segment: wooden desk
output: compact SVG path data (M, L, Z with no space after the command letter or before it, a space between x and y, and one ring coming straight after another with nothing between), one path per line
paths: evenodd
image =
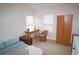
M27 33L31 35L31 34L36 32L40 30L38 29L34 30L29 32L25 31L25 35Z
M35 29L37 30L29 31L30 32L25 31L25 36L28 36L32 38L33 39L38 38L39 34L40 34L40 30L39 29Z

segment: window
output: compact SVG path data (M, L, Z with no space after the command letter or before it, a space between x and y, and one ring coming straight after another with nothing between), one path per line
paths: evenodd
M41 20L37 17L35 17L35 29L40 29L40 28L41 22L40 24Z
M45 15L43 18L43 23L44 29L45 29L49 30L49 32L54 32L54 24L55 20L54 22L54 16L52 15Z
M33 31L35 26L34 23L34 16L26 16L26 29L29 28L31 32L32 31Z

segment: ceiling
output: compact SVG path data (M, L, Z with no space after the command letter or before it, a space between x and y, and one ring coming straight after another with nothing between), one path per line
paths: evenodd
M41 13L39 12L43 13L42 12L52 11L52 9L54 13L55 9L57 11L66 10L64 9L75 10L76 11L77 10L78 12L79 8L79 3L4 3L0 4L0 6L7 6L5 7L9 6L12 7L13 6L17 8L17 7L20 8L21 7L25 9L26 11L26 9L31 10L35 13Z
M60 8L66 7L64 8L68 7L73 8L71 7L75 8L79 8L79 4L77 3L72 3L74 4L70 3L71 4L65 3L34 3L36 4L32 3L33 4L29 3L31 4L27 4L32 10L37 11L49 10L55 8L62 7Z

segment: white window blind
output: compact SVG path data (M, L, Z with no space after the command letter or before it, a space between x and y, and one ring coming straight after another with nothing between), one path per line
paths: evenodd
M34 16L26 16L26 29L29 28L31 32L32 30L33 32L35 24L34 23Z
M54 32L54 21L55 23L54 19L55 20L53 15L45 15L43 18L43 23L44 29L50 30L48 31L50 32Z

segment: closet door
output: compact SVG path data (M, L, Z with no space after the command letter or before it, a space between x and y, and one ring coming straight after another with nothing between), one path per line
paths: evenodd
M73 16L71 15L66 15L68 16L60 15L62 16L57 16L57 31L56 42L62 44L66 45L70 45L71 38L72 26L72 20Z
M64 16L57 16L57 29L56 42L59 43L63 43L63 33L64 21Z
M71 38L72 28L72 20L73 16L72 15L68 15L64 17L64 28L63 35L64 39L63 37L64 41L64 42L66 45L70 45Z

